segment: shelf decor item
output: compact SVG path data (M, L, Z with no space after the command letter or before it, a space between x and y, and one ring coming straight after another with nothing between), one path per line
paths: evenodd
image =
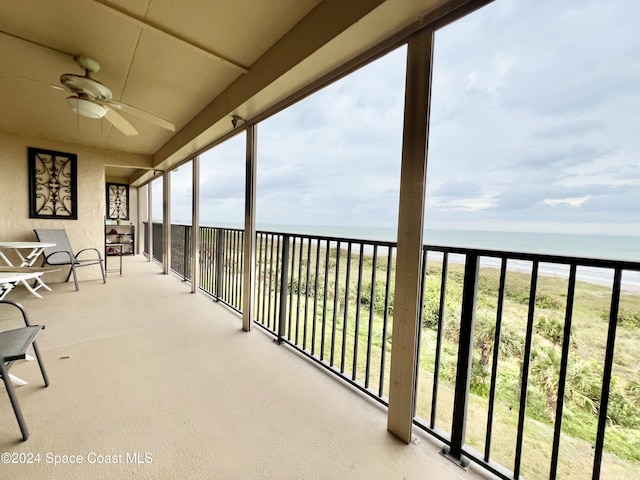
M110 183L106 183L106 192L107 218L112 219L117 221L129 219L129 186L125 184Z
M118 255L120 256L135 255L135 227L131 224L113 225L105 224L104 230L105 240L105 256L109 256Z
M28 147L29 203L29 218L77 220L77 154L67 153Z

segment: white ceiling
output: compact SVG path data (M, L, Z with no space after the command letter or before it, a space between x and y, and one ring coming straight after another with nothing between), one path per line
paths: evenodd
M129 152L154 155L154 166L174 163L231 130L230 115L235 113L251 118L287 96L405 27L414 23L444 3L461 3L444 0L324 0L29 0L0 0L0 131L41 137ZM87 56L100 62L101 70L92 76L113 90L114 99L154 114L176 124L175 133L122 112L140 135L127 137L105 120L93 120L75 115L65 101L68 92L54 89L63 73L84 74L74 60L73 55Z

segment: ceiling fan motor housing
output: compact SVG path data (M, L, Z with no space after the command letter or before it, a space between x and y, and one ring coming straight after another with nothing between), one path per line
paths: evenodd
M101 83L88 76L80 76L73 74L63 74L60 78L61 84L70 92L83 96L83 95L93 100L100 101L98 102L112 100L112 93L110 89Z

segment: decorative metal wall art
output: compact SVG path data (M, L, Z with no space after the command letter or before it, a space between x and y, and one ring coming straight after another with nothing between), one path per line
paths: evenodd
M77 155L73 154L29 147L28 152L29 176L29 218L77 220Z
M124 220L129 220L129 188L127 184L106 183L107 200L106 198L107 206L107 219Z

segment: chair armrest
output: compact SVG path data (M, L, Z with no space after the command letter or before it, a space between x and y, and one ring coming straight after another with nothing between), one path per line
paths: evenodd
M8 300L0 300L0 304L4 304L11 305L17 308L21 311L24 322L27 327L31 325L29 321L28 316L25 309L24 308L21 304Z
M58 251L51 252L47 255L45 255L45 259L48 263L49 256L50 257L56 254L66 254L69 258L69 262L64 264L72 264L74 259L74 258L70 252L66 250L60 250ZM57 265L62 263L53 263L49 265Z
M99 250L95 248L86 248L79 251L75 254L75 258L77 259L81 253L88 251L94 251L99 259L102 260L101 254Z

